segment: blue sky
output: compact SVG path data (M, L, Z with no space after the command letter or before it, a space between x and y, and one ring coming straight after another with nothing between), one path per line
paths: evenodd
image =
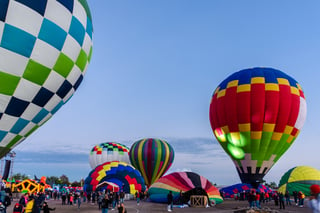
M152 137L164 139L174 146L176 155L174 163L170 171L192 170L219 184L231 184L240 181L232 162L216 141L212 132L209 121L209 105L212 94L219 83L232 73L246 68L257 67L270 67L281 70L296 79L303 88L307 101L307 120L297 140L265 177L266 182L278 182L282 174L294 166L307 165L320 169L317 158L320 146L317 140L320 116L319 108L320 32L319 24L320 16L318 10L320 2L316 0L305 1L287 0L252 1L210 0L197 1L193 0L133 1L126 0L120 1L88 1L93 17L93 56L82 84L69 102L44 125L15 149L17 155L14 165L14 173L18 172L40 176L67 174L72 180L77 180L91 172L88 161L89 149L100 142L114 141L130 145L141 138Z

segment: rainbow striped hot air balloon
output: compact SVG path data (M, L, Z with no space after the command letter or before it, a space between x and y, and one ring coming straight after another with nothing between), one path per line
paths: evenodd
M306 103L304 94L299 84L291 77L281 71L270 68L254 68L242 70L231 75L227 78L218 86L213 95L210 106L210 120L213 132L220 144L234 162L242 182L258 186L257 183L261 182L264 176L294 142L298 135L304 123L306 116Z
M114 183L119 186L120 189L127 193L134 194L138 191L145 191L145 187L144 180L139 171L132 166L124 162L114 161L108 162L102 164L98 166L90 172L84 183L84 191L88 192L95 191L98 185L104 182L109 182Z
M151 138L147 138L138 141L133 144L130 150L129 154L130 160L132 165L140 171L148 187L162 176L170 167L174 159L174 150L166 141L158 139Z
M214 202L216 204L222 203L223 199L220 195L219 190L214 186L204 177L197 174L193 172L176 172L169 174L162 177L153 184L151 186L148 192L150 196L150 200L154 202L163 203L167 202L167 195L171 190L175 201L180 199L179 197L181 192L184 198L182 202L185 202L189 200L191 195L205 195L209 197L210 203Z

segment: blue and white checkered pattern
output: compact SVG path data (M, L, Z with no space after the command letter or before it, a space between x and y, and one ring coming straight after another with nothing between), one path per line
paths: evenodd
M92 54L92 18L86 0L0 0L0 157L2 157L40 126L46 122L57 110L69 100L82 81Z

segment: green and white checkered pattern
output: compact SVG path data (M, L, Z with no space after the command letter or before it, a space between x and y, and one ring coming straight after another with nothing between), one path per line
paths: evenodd
M92 18L86 0L0 0L0 157L2 157L50 118L63 105L69 100L82 81L92 54Z

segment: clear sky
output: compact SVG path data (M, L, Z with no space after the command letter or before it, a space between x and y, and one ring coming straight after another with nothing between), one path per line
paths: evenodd
M210 180L222 184L240 182L231 161L225 153L223 159L216 158L216 152L223 152L221 146L206 146L206 155L201 163L202 152L192 147L197 145L194 139L199 137L216 142L209 123L209 104L213 92L220 82L234 72L250 67L270 67L281 70L296 79L303 88L307 101L307 120L297 140L272 169L266 177L267 182L278 181L282 174L294 166L309 165L319 169L319 152L320 144L318 140L320 113L319 114L320 44L319 10L320 4L318 0L303 1L299 0L238 1L234 0L163 0L159 1L139 0L88 0L93 18L93 55L83 82L70 101L43 126L16 148L16 153L39 149L44 153L85 153L86 158L81 161L86 161L91 147L96 144L109 141L126 142L128 146L141 138L152 137L179 141L184 147L194 151L187 154L178 148L175 149L177 156L171 171L175 171L186 168L208 176ZM47 167L24 164L17 157L15 172L27 173L25 169L30 169L30 174L34 173L34 167L42 168L40 176L51 174L49 171L69 173L54 164ZM89 163L84 167L69 163L67 168L76 168L76 172L68 175L77 180L90 172ZM49 158L38 163L51 163ZM198 160L193 162L190 158Z

